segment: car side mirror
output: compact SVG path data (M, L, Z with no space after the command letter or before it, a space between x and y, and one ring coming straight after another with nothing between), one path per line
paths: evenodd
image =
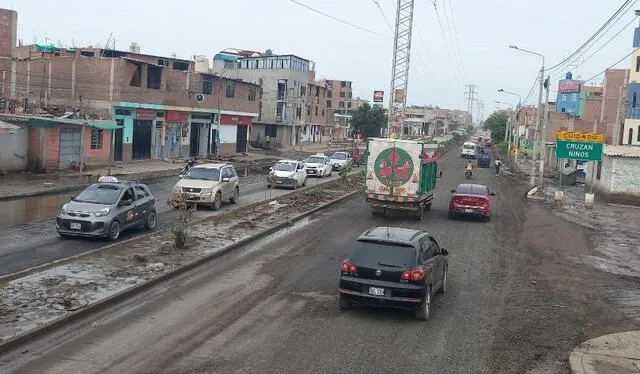
M455 189L451 189L450 191L451 193L455 193Z
M441 248L441 252L444 256L448 256L449 253L447 249L445 248Z
M229 182L230 180L231 179L227 177L223 177L225 178L222 178L222 182Z
M496 196L496 194L492 192L493 193L488 194L491 196Z
M178 175L179 180L180 179L183 179L185 177L183 176L185 175L182 174Z

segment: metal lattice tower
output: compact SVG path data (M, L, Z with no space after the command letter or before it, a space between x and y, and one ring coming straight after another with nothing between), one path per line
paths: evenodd
M394 44L389 109L389 121L387 130L387 134L397 133L400 138L402 137L404 120L404 114L406 106L406 98L408 83L413 16L414 4L414 0L397 0Z
M477 86L473 84L471 84L466 86L469 90L464 94L468 95L466 98L468 105L467 112L468 112L471 123L468 124L473 124L473 105L474 101L477 101L476 97L475 97L477 93L476 88L477 90Z
M480 123L484 121L484 103L482 100L478 100L477 105L478 118L477 119L478 123Z

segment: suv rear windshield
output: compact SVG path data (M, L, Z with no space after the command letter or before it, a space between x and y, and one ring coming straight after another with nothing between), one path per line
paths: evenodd
M355 245L351 250L349 255L351 262L359 266L371 267L382 266L389 266L405 268L415 265L416 255L414 247L402 245L376 242L372 241L357 241Z
M79 194L79 195L72 199L73 201L80 202L98 204L110 205L114 204L117 200L120 194L120 187L111 185L94 185L88 187Z
M330 157L333 159L343 160L347 159L347 157L346 153L335 153Z

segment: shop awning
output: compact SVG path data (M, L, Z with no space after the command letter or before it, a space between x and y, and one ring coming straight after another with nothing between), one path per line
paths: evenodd
M68 125L87 126L105 130L111 130L123 128L123 126L118 125L116 121L110 120L94 120L72 119L66 118L44 117L31 117L28 121L28 126L39 127L51 127L59 125Z

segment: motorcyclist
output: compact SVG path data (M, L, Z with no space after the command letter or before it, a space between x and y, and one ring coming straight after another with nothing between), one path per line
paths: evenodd
M469 160L466 166L465 174L469 173L470 176L472 174L473 166L472 162L470 161Z

